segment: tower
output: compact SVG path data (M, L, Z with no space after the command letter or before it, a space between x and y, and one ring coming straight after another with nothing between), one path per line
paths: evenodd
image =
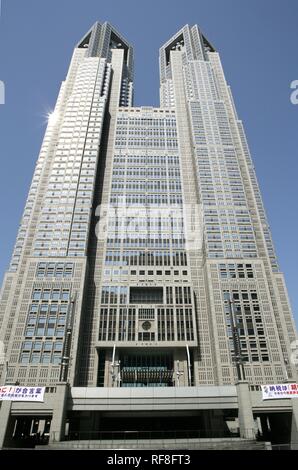
M185 26L160 49L160 107L133 107L133 50L129 43L108 23L96 23L76 46L66 79L62 84L55 109L50 116L19 230L10 268L4 279L0 309L1 339L4 343L8 368L3 366L2 375L8 383L54 387L59 381L68 382L71 389L91 389L223 387L233 385L240 379L246 379L251 386L296 380L296 371L290 360L291 342L297 339L283 276L278 267L267 220L242 124L237 115L230 89L226 82L218 53L196 26Z

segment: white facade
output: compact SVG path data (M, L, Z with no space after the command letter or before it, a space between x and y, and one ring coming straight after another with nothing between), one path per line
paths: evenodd
M67 379L71 385L86 387L221 386L237 382L236 366L233 358L237 341L247 381L252 385L296 380L296 371L290 360L291 344L297 337L282 275L279 271L269 229L242 124L237 115L230 90L226 83L219 56L197 27L185 26L160 49L161 108L133 107L133 49L109 23L96 24L76 46L66 80L62 84L55 109L51 114L31 185L9 270L4 279L0 308L0 339L4 342L8 368L2 366L2 380L29 385L54 386L61 377L61 359L63 351L69 360ZM233 337L232 307L236 325ZM66 338L71 338L68 351Z

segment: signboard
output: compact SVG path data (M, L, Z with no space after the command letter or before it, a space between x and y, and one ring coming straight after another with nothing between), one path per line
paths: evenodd
M298 384L294 383L289 383L291 384L277 384L263 385L261 386L262 390L262 396L263 400L270 399L296 398L298 398Z
M44 400L45 387L31 387L13 386L8 385L4 386L0 386L0 400L22 401L26 401L43 402Z

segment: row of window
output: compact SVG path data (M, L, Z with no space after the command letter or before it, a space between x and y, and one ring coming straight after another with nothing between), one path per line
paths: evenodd
M117 122L117 126L140 126L159 127L163 127L163 126L176 128L176 120L173 118L154 118L150 117L146 118L144 117L140 118L138 117L124 116L122 115L118 117Z
M115 250L115 251L106 251L105 265L110 265L137 266L187 266L187 256L185 251L172 251L174 252L166 251L140 251L136 250L132 251L123 251L123 252Z
M125 165L126 162L128 166L136 165L139 166L154 165L163 166L167 165L170 169L173 166L179 167L179 157L174 155L142 155L120 154L121 155L115 154L113 162L114 162L114 167Z
M50 353L55 352L60 352L61 354L63 347L63 341L60 340L56 341L40 341L42 340L34 341L29 341L27 340L22 343L22 352L30 352L39 353L46 352Z
M129 128L125 126L117 126L116 133L116 137L120 136L137 137L135 136L148 137L158 137L162 138L167 137L177 137L177 132L175 128L153 127L133 127Z
M99 333L99 341L165 341L190 341L194 340L194 328L192 316L192 308L187 308L158 308L156 312L157 324L157 332L153 331L138 331L137 324L136 308L101 308L100 312Z
M120 286L102 286L101 297L101 304L118 304L137 303L164 303L165 299L167 304L188 305L192 304L191 294L191 290L189 286L177 286L173 287L169 286L166 287L166 297L164 300L163 288L151 287L131 287L128 291L128 287Z
M131 191L154 192L181 192L181 183L177 181L158 181L160 180L152 181L127 181L119 180L117 181L113 180L112 185L112 192L121 191Z
M73 276L74 264L72 263L47 263L43 262L38 264L36 272L36 277L41 278L60 278L64 277L65 278L69 278Z
M236 263L238 264L220 264L219 267L219 274L221 279L232 279L239 278L237 279L249 278L253 278L254 276L253 270L251 264L242 264Z
M180 176L180 170L178 167L168 168L161 166L148 167L144 166L135 166L137 167L129 166L128 167L122 166L117 166L115 165L113 169L113 182L115 179L114 177L125 178L123 177L138 179L150 179L155 178L162 179L175 178Z
M182 205L183 201L182 195L178 194L168 194L170 195L164 194L131 194L112 194L110 198L110 203L114 205L129 205L133 204L138 205Z
M180 239L176 238L178 234L164 234L164 238L155 238L157 239L149 238L135 238L135 236L123 240L116 238L108 238L107 242L107 246L109 249L114 248L120 248L122 244L123 248L146 248L161 248L168 249L172 246L173 249L183 249L185 246L185 240L183 237Z
M60 338L64 336L65 328L65 317L61 317L57 318L56 316L41 317L41 316L38 317L29 315L24 333L26 338L37 337L53 337L55 336Z
M20 363L23 364L51 364L60 365L61 363L61 353L59 352L55 352L51 353L47 352L40 353L36 352L28 353L30 352L22 352L20 356Z
M178 140L174 139L170 139L136 138L129 136L128 140L124 137L120 138L119 137L115 139L115 148L144 148L149 147L147 148L172 149L178 149Z
M31 297L33 301L50 301L48 300L57 301L68 302L70 298L70 291L71 290L62 288L63 289L55 288L51 288L53 289L47 288L35 288L32 293L32 297Z
M49 314L54 315L66 315L68 311L68 308L69 304L67 303L62 303L60 304L56 302L52 303L46 302L48 303L34 303L29 306L29 314L34 315L36 315L45 316Z

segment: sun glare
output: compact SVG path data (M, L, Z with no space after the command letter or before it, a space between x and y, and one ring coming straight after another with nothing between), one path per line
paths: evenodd
M48 123L53 125L57 123L59 115L57 115L59 114L55 111L48 113Z

